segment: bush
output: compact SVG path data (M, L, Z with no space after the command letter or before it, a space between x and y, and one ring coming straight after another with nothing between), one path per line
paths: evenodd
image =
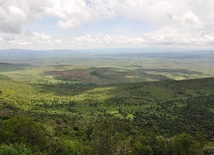
M31 149L34 154L41 154L68 155L72 155L77 153L75 152L74 152L72 147L66 143L56 137L52 137L47 131L45 127L40 123L33 121L32 119L20 117L16 117L11 119L5 120L0 124L0 143L2 147L0 148L1 150L0 155L20 155L31 154L30 149ZM22 145L16 145L18 144L24 144ZM28 147L30 148L29 150Z
M208 146L204 147L203 151L204 155L214 155L214 146Z
M200 143L195 140L191 135L184 133L185 134L181 134L174 137L172 143L172 149L173 155L202 155L203 153L203 149L201 148Z
M30 149L28 148L23 144L17 145L19 144L13 144L5 145L7 144L2 144L0 147L0 154L3 155L28 155L32 153Z
M25 144L36 150L44 150L47 142L47 135L48 135L45 129L42 124L36 122L31 119L21 117L17 117L15 118L10 119L3 121L0 125L0 143L4 143L8 144L13 143L15 144L16 143L20 144L21 143Z

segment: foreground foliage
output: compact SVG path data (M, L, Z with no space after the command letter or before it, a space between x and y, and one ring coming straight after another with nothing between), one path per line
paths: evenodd
M214 78L182 81L164 81L148 83L119 84L115 85L99 86L89 84L77 85L64 84L48 85L33 85L19 81L5 80L0 80L0 154L10 155L23 154L29 154L90 155L150 155L210 155L214 152L213 141L214 133L213 129L214 97Z
M155 154L164 155L166 154L171 155L202 155L203 148L205 143L204 138L199 136L195 137L185 133L177 135L171 138L165 138L161 136L155 136L154 133L140 133L136 134L125 129L123 123L109 116L105 118L99 118L96 123L95 123L91 132L87 131L86 130L84 134L88 135L88 138L77 141L74 137L67 140L61 137L61 138L47 130L42 124L26 118L18 117L6 120L1 122L0 131L0 135L1 139L0 144L0 154L9 155L15 155L40 154L60 154L64 155L71 154L86 154L109 155L151 155Z

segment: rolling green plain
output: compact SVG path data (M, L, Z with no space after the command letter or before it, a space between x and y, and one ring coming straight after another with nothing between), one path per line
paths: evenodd
M214 51L201 51L146 53L117 52L119 53L74 51L22 51L10 50L8 51L0 51L0 93L0 154L39 154L44 155L48 154L77 155L148 155L210 155L214 153Z

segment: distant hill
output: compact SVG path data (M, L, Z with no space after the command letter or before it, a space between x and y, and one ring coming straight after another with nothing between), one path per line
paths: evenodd
M0 62L0 72L3 72L14 71L22 69L28 66L31 66L29 64L23 63L10 63Z
M180 58L184 59L195 58L210 58L210 57L214 58L214 51L210 50L206 50L188 51L171 50L155 49L149 49L151 50L145 49L135 49L129 48L131 49L88 49L68 50L69 49L64 50L60 49L61 50L36 50L16 49L8 49L0 50L0 56L1 54L0 60L3 59L27 58L32 59L30 58L58 57L64 57L81 56L86 57L90 55L97 56L116 56L114 57L122 56L126 56L124 57L131 56L138 56L152 58Z
M72 50L34 50L16 49L7 49L5 50L0 50L0 55L1 55L0 59L4 59L25 58L33 59L32 58L55 57L59 57L74 56L86 54L88 53L80 51Z

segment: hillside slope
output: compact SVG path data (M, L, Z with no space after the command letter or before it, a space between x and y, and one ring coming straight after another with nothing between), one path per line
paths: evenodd
M10 122L19 121L19 118L13 121L14 117L21 116L20 122L23 121L22 117L29 118L44 125L50 137L46 137L47 141L56 141L53 139L59 139L53 147L58 144L61 150L65 143L67 148L71 148L77 152L81 150L88 151L86 148L95 149L98 147L94 140L101 140L98 130L103 130L103 134L113 134L111 142L117 143L117 147L123 147L124 142L128 143L131 151L136 151L135 145L131 146L131 138L134 143L142 142L140 148L148 145L155 154L158 154L156 148L158 144L155 142L161 136L166 137L165 141L169 141L171 137L177 136L181 133L187 133L193 136L198 140L198 135L204 135L209 144L213 149L214 133L213 129L214 123L214 78L178 81L166 81L137 83L108 85L104 86L88 85L75 85L62 84L40 85L32 85L22 82L10 80L0 80L0 130L5 130L1 124ZM32 121L23 120L35 126ZM40 126L36 132L40 133ZM32 149L36 149L31 147L32 144L27 144ZM52 134L57 137L50 138ZM12 126L6 130L11 130ZM75 148L79 145L79 149ZM184 134L184 137L189 136ZM108 130L110 126L111 130ZM9 140L8 142L14 142ZM103 143L99 142L99 145Z

